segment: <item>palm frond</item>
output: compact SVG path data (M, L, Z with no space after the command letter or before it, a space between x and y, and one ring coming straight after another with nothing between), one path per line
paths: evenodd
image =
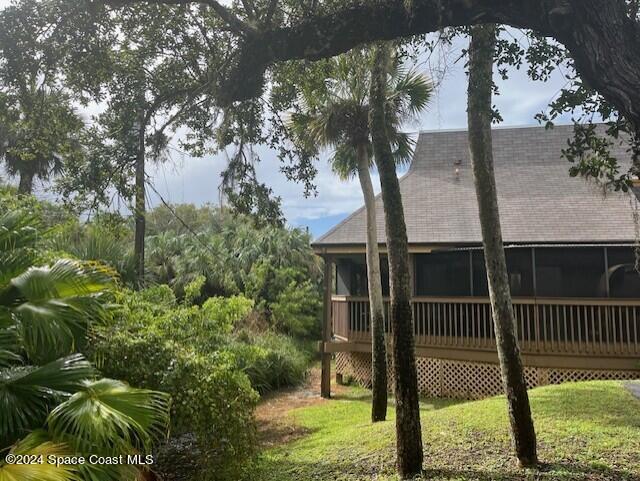
M83 312L75 309L69 304L63 301L54 300L35 302L25 302L13 310L19 320L17 327L20 333L24 348L30 360L40 362L46 362L61 356L73 352L78 345L83 343L87 326L87 320Z
M39 221L36 215L30 212L18 210L4 213L0 217L0 250L5 252L18 249L33 247L38 237L38 233Z
M89 362L79 353L65 358L59 359L39 367L14 367L0 371L0 410L3 414L0 418L0 445L10 444L27 430L42 426L49 410L60 399L68 396L79 389L82 385L82 381L93 376L95 372Z
M12 365L21 363L23 358L18 354L19 350L19 337L15 327L9 327L11 328L0 329L0 369L7 368Z
M69 259L60 259L50 267L33 267L12 280L12 285L16 287L24 298L30 301L38 301L90 295L103 292L111 287L113 282L113 272L104 266L96 263L81 262Z
M147 478L144 478L139 477L140 471L137 466L128 464L90 464L86 463L78 467L78 477L83 481L140 481Z
M357 173L355 147L367 143L367 148L371 149L368 128L369 94L372 60L372 49L361 48L329 60L327 77L321 89L317 88L317 83L312 81L309 86L303 86L300 111L291 115L292 129L298 140L317 150L330 147L334 150L331 160L333 172L343 179L348 179ZM414 142L410 137L399 132L406 121L416 117L427 105L433 92L433 85L427 77L407 68L400 55L391 55L387 67L388 81L385 106L387 129L390 135L397 164L405 164L411 160Z
M413 149L415 145L415 140L411 138L408 134L400 132L394 132L390 137L390 141L392 146L393 154L396 165L405 165L411 162L413 154Z
M410 71L402 73L391 86L387 101L394 107L398 117L408 118L417 116L426 106L430 100L433 92L433 84L427 77L414 71Z
M342 180L347 180L353 178L357 173L357 162L356 151L351 145L345 144L338 144L331 159L331 167L333 172Z
M46 432L39 430L31 433L12 447L10 453L16 455L41 456L42 463L11 464L4 464L0 461L0 481L80 481L77 471L77 465L59 465L51 464L47 461L49 455L62 456L71 454L66 445L54 442L49 439Z
M18 326L25 349L30 359L40 362L47 362L58 357L68 354L84 343L88 324L92 322L101 322L107 318L107 310L98 295L111 287L112 282L111 272L106 268L97 264L61 259L49 267L32 267L10 281L10 287L2 292L1 304L7 306L13 313Z
M31 249L20 249L16 250L11 250L4 252L0 252L0 289L6 289L12 279L26 270L33 265L35 254Z
M83 389L55 408L48 417L48 425L55 438L69 439L80 452L98 449L112 452L123 453L139 450L149 453L153 442L166 436L169 418L169 398L167 394L154 391L132 388L123 382L109 379L102 379L84 383Z

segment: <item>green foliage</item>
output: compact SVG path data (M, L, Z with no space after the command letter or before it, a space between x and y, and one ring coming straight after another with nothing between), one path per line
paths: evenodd
M322 312L322 303L320 298L317 294L317 288L309 281L307 280L301 283L291 282L279 293L275 302L271 304L271 311L275 328L280 331L285 332L295 337L318 337L320 333L320 323L317 321L321 318Z
M134 260L131 246L132 240L129 228L122 216L103 214L95 217L91 222L81 223L77 220L71 220L60 226L47 244L50 249L81 260L98 261L111 267L117 271L122 281L126 283L133 282L135 275Z
M43 426L49 412L61 399L80 389L83 381L95 375L95 371L82 355L77 354L58 359L43 365L26 367L18 365L1 370L2 380L0 384L0 404L3 408L3 415L0 421L0 442L3 447L10 445L30 430Z
M370 154L372 150L369 127L369 112L371 108L369 94L371 80L372 52L368 49L355 49L348 53L326 61L324 72L309 68L310 75L296 78L300 98L290 106L294 111L289 124L294 142L308 155L317 156L320 149L333 148L331 160L332 169L342 179L347 179L357 174L357 151L362 149ZM385 95L386 126L396 162L402 164L410 161L414 142L408 135L400 132L403 123L416 117L427 106L433 91L433 85L426 77L404 66L402 57L394 55L387 67L388 77ZM292 82L291 78L285 77L285 81ZM318 75L324 80L319 82Z
M246 290L248 295L257 300L258 306L264 309L269 313L273 327L278 330L299 337L311 337L319 334L321 309L321 299L318 286L308 279L304 272L291 267L282 267L278 268L267 262L261 262L253 266L246 281Z
M203 288L206 282L206 276L199 274L184 287L184 303L187 305L191 305L195 303L201 296Z
M59 82L58 69L61 52L68 49L67 36L71 27L51 28L51 10L39 2L25 1L18 5L11 5L0 11L0 76L0 157L9 173L20 177L19 193L31 194L34 178L46 179L63 172L65 163L68 159L82 157L81 140L85 126L73 107L73 98L66 84Z
M207 299L203 305L203 309L204 313L207 318L216 320L222 332L230 333L232 329L238 325L240 321L244 320L251 311L254 305L253 301L242 296L233 296L228 298L218 297L214 297Z
M174 294L173 303L177 299L187 304L202 304L210 297L227 297L241 294L252 300L260 315L273 322L273 327L289 334L305 336L317 334L320 324L317 307L321 294L321 271L320 260L311 249L309 235L301 230L270 226L258 227L249 217L229 215L211 207L175 206L176 210L186 215L194 224L194 232L185 229L165 207L149 210L153 235L147 237L146 250L147 281L151 285L170 285ZM130 223L118 215L104 213L95 216L90 222L81 223L67 215L43 245L60 254L81 260L101 262L115 269L124 285L134 286L135 273L131 245L133 236ZM44 209L36 200L26 205L34 205L44 214ZM271 316L273 303L279 314L276 319ZM14 202L15 196L6 195Z
M167 308L175 307L177 301L173 291L167 284L159 284L161 285L152 286L140 291L139 290L139 295L143 301Z
M231 324L250 307L251 302L244 298L214 299L203 307L151 303L147 299L156 297L145 290L140 293L126 292L120 294L118 299L122 306L121 322L98 331L98 339L94 347L94 356L99 359L102 371L113 377L118 377L145 388L166 391L172 395L171 420L173 437L191 434L196 436L199 455L196 478L209 480L236 479L255 449L255 430L252 413L258 398L248 378L238 367L235 355L225 349L229 342L226 336Z
M249 378L253 387L261 393L269 392L284 387L297 385L305 379L307 370L311 357L297 345L290 337L275 333L265 333L255 334L245 333L240 336L238 341L231 345L231 349L235 353L238 366Z
M74 214L66 208L57 204L37 199L33 196L17 195L14 188L5 186L0 184L0 213L4 213L19 210L25 212L29 212L42 228L42 233L50 231L51 229L70 222L73 218Z
M258 227L248 216L233 216L208 207L199 209L191 208L183 209L200 231L186 232L171 221L166 208L153 209L150 214L156 230L173 228L178 230L165 230L148 238L147 247L147 268L152 281L171 285L177 297L189 304L195 303L200 304L210 297L232 296L241 293L253 300L256 308L269 318L273 303L277 302L281 320L274 326L290 333L303 335L317 333L314 323L319 326L319 318L311 319L318 311L316 306L320 300L321 270L318 257L311 251L309 235L301 230L270 226ZM304 303L301 295L294 301L292 281L308 296L308 302ZM291 317L298 314L303 317L298 321ZM298 302L298 307L288 306L291 302ZM284 290L290 291L279 299Z
M64 439L78 452L90 452L96 446L110 446L109 454L119 454L133 450L137 452L151 452L153 445L164 438L169 420L168 403L169 397L161 392L138 389L133 390L125 383L110 379L100 379L96 381L84 381L81 389L51 411L47 420L50 432L55 438Z
M216 227L221 220L221 215L219 210L208 204L197 208L194 204L180 204L172 205L170 210L167 206L161 204L148 212L145 217L147 235L153 236L168 232L170 232L176 236L180 236L191 233L185 226L185 223L192 230L196 232L201 232L209 230Z
M46 85L38 89L26 89L15 95L0 95L0 124L7 128L5 144L0 156L4 161L8 174L20 176L19 192L28 194L32 192L34 178L46 180L52 175L60 174L63 170L65 158L82 155L80 140L83 123L74 111L69 97L61 93L50 90Z
M610 148L614 146L613 138L619 134L617 132L610 137L599 137L596 124L584 125L575 124L574 129L575 133L574 138L569 143L567 148L562 151L563 156L573 164L569 171L571 176L582 176L588 179L592 179L606 187L625 192L629 190L631 183L628 172L620 174L620 167L616 158L611 155Z
M108 319L104 296L113 286L111 272L104 266L67 259L58 259L50 265L38 266L33 264L39 258L34 248L39 240L39 227L36 215L18 210L8 212L0 205L0 405L3 414L0 418L0 451L43 453L60 451L63 447L72 455L117 455L150 452L153 444L165 436L168 422L169 397L163 393L132 388L121 382L108 379L95 379L96 371L84 357L75 351L86 345L89 329L105 324ZM40 465L18 468L0 461L0 480L31 479L111 481L134 478L138 472L135 466L118 466L105 470L100 467L60 468L44 462ZM27 433L41 428L41 434Z

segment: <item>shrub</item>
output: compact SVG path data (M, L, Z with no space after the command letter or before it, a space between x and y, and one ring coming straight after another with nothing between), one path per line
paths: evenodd
M194 279L187 283L184 288L184 303L187 305L191 305L196 304L202 293L202 290L206 282L206 277L203 275L197 275Z
M309 280L302 283L291 282L287 285L278 296L276 302L271 304L271 311L275 327L279 330L295 337L302 337L306 338L319 336L320 332L320 323L322 304L315 287Z
M89 223L81 223L76 219L68 221L67 223L56 228L56 234L49 242L49 248L81 260L99 261L115 269L118 273L122 282L131 285L135 280L135 264L130 240L128 236L129 232L126 227L125 220L117 215L102 214Z
M299 384L305 379L308 365L310 360L310 355L304 351L290 338L281 334L273 333L249 334L244 332L239 341L234 342L231 346L238 366L249 378L253 387L261 394L281 388Z
M109 376L117 376L139 386L162 390L172 395L171 418L172 432L175 439L189 433L195 436L200 455L193 479L212 480L222 480L237 479L252 455L255 444L255 429L252 413L258 398L245 374L238 370L234 358L228 353L199 355L192 347L172 339L161 329L125 329L121 327L102 337L96 348L103 360L101 370ZM166 471L169 466L160 466L161 471Z
M231 332L232 328L236 326L240 321L246 318L251 311L254 305L253 301L242 296L233 296L228 298L222 297L210 297L203 305L203 310L206 317L216 321L224 332Z
M301 270L288 267L278 268L267 262L261 262L252 268L247 281L247 295L253 298L259 308L264 310L271 319L272 326L279 331L299 337L312 337L319 335L321 308L321 294L317 284L309 280L307 273Z
M259 397L256 391L265 392L304 381L309 357L289 336L270 332L255 333L239 329L239 323L252 312L253 301L240 296L208 299L202 306L177 304L169 287L155 286L139 292L121 291L114 298L120 307L116 322L97 331L93 347L93 357L100 360L100 367L104 373L142 387L163 390L172 396L171 420L173 437L158 459L166 465L158 467L170 479L190 479L167 474L167 465L193 465L189 452L194 441L197 446L198 466L191 479L214 480L239 479L250 462L255 444L255 429L252 413Z
M176 298L172 289L167 284L162 284L160 285L152 286L138 292L141 300L156 305L166 307L174 307L176 304Z

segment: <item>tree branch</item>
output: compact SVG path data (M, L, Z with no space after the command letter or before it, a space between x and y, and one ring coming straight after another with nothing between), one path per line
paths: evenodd
M346 6L325 15L314 15L295 25L260 31L255 35L245 38L240 42L238 52L220 90L225 96L219 100L226 103L258 96L262 90L264 73L268 66L276 62L297 59L315 60L343 53L360 44L438 31L443 28L488 23L495 23L533 30L540 35L552 37L567 47L583 80L597 90L640 130L640 24L630 17L625 0L414 0L408 9L404 0L389 0L384 2L363 2Z
M219 16L221 20L227 24L232 31L240 35L252 34L256 32L255 28L241 19L227 7L223 5L216 0L104 0L104 3L112 5L116 7L121 6L130 5L138 3L157 3L162 4L185 5L193 4L197 3L205 5L211 8Z
M255 20L256 16L256 11L255 6L252 1L253 0L241 0L241 2L249 19L254 20Z
M361 44L381 40L389 40L437 31L443 28L489 23L509 25L518 28L530 29L543 36L553 37L568 49L583 80L617 108L620 113L633 123L640 135L640 23L630 16L626 0L417 0L410 2L403 0L355 1L325 14L312 14L304 20L289 26L258 29L247 24L215 0L198 0L212 7L225 22L239 34L238 48L221 84L219 102L226 104L259 96L263 87L265 70L273 63L298 59L314 60L341 54ZM192 0L150 0L157 2L184 4ZM105 0L112 2L136 3L145 0Z

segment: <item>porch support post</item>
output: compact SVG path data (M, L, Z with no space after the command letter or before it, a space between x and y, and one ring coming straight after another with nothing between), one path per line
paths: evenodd
M609 270L608 255L608 251L607 247L604 247L603 252L604 250L604 259L605 281L605 285L606 297L609 298L610 296L610 285Z
M321 397L326 398L330 398L331 392L330 384L331 380L331 353L326 351L326 343L331 341L332 331L331 326L332 322L331 303L331 284L333 273L333 268L334 262L333 257L327 255L324 259L323 297L323 312L322 335L322 340L320 349L321 359Z
M410 253L409 255L410 267L410 286L412 298L416 296L416 259L415 254Z

